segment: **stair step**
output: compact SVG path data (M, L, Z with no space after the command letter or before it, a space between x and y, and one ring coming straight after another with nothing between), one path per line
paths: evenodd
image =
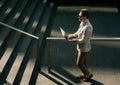
M17 45L18 39L20 38L20 34L17 33L13 31L13 34L10 34L10 36L8 36L9 37L7 40L8 40L9 38L11 39L10 37L12 37L13 40L9 41L9 43L7 44L9 46L10 45L11 46L12 43L13 48L11 48L11 50L10 50L10 55L9 55L8 57L3 55L3 57L2 58L4 57L5 58L6 57L8 61L5 62L2 61L2 59L1 59L1 62L0 63L4 63L5 64L5 66L4 65L2 67L1 70L4 70L0 72L3 72L1 73L2 76L2 73L3 73L3 76L2 77L6 77L9 71L10 67L13 65L11 63L13 63L14 62L15 56L14 56L13 55L11 56L12 53L15 47ZM26 19L26 16L29 21L28 16L29 16L29 19L32 13L32 11L34 9L35 5L36 2L33 3L29 2L28 6L26 7L26 9L25 9L27 11L23 12L23 16L21 17L23 21L23 22L20 23L19 20L18 23L16 25L20 26L23 29L28 22L28 21L23 24L24 20ZM4 79L4 78L1 78ZM6 51L5 52L6 53ZM8 67L9 66L9 68ZM31 7L31 8L30 7ZM25 18L24 18L25 17ZM12 32L11 32L12 33ZM15 33L15 34L14 34ZM7 42L7 41L6 41ZM14 42L14 43L13 43ZM10 56L10 57L9 56ZM1 65L1 64L0 64Z
M6 21L4 20L10 18L8 17L9 15L12 16L9 14L14 13L15 13L14 10L12 10L16 4L17 2L17 0L15 0L11 1L7 0L5 4L4 3L3 8L0 9L0 21L2 22ZM5 34L6 36L9 32L9 29L6 28L1 26L0 33L1 37L0 35L0 48L1 46L4 41L5 37L6 38ZM8 8L9 12L10 13L6 14L5 13L7 10ZM11 9L10 10L10 8L11 8ZM9 22L9 21L8 20L8 22Z
M37 56L36 54L36 50L34 49L36 49L33 44L32 42L31 46L32 44L31 48L28 53L30 54L28 54L29 58L29 59L27 64L23 75L20 83L22 85L29 85L29 82L33 71L36 60ZM35 44L35 43L34 42L34 44Z
M33 69L35 64L36 58L34 53L34 57L33 54L28 55L31 56L28 62L23 76L21 82L23 84L24 83L24 85L28 84L31 77L31 75L33 71ZM38 6L37 11L39 11L40 8ZM34 51L31 51L31 49L30 49L30 52L32 52L33 53ZM31 60L33 61L31 62ZM29 75L28 77L27 75ZM39 29L39 28L38 28ZM33 44L32 44L33 45ZM31 45L30 45L31 46ZM36 51L36 50L35 50ZM16 78L17 79L17 78ZM25 78L25 79L24 79ZM16 80L17 81L17 80ZM24 82L25 81L25 82Z
M7 0L5 4L1 7L0 12L0 21L3 21L5 18L12 10L16 4L18 0Z
M18 72L20 66L25 56L26 52L27 51L29 46L28 46L31 40L29 37L25 37L24 35L22 41L19 41L20 44L17 44L17 48L19 48L17 50L19 51L16 57L16 59L13 65L9 74L8 73L7 81L11 83L12 85L14 80L16 76L16 75ZM30 19L28 24L26 28L29 29L25 31L28 31L29 33L33 33L36 28L36 27L33 26L35 22L38 23L37 20L38 22L41 14L40 9L41 9L41 5L39 4L38 3L39 7L37 5L36 9L37 7L37 11L34 11L34 14L32 14L31 19ZM22 50L22 54L21 56L21 52ZM16 51L12 52L15 53L15 52Z
M6 1L7 0L1 0L0 3L0 8L3 6Z
M0 35L2 35L3 37L0 36L0 60L0 84L4 84L6 80L9 84L14 85L20 84L23 85L27 85L29 84L34 85L37 78L38 70L39 67L38 66L40 63L39 57L37 54L35 46L36 43L30 38L19 33L2 26L0 30ZM2 2L2 5L0 5L0 14L2 17L2 18L0 17L0 21L1 21L9 25L13 26L17 28L38 36L40 36L40 43L39 41L40 47L42 53L44 49L42 49L45 46L44 39L45 41L46 33L48 32L47 30L53 7L54 6L46 5L42 1L38 0L34 0L34 2L30 1L32 0L27 0L24 2L19 1L21 0L10 0L12 1L6 0L1 0L0 3ZM13 2L14 4L11 3ZM6 12L7 14L4 13ZM3 12L3 16L2 14ZM7 5L8 4L10 5Z
M28 48L29 42L30 44L30 38L28 41L28 38L25 44L24 42L26 38L25 37L22 43L21 41L21 48L19 47L20 48L16 50L18 50L17 54L14 52L16 58L9 73L6 80L12 84L13 84L15 78L21 64L24 58L25 57L27 57L25 55Z
M39 51L41 52L39 52L40 54L41 55L37 56L35 63L35 65L30 79L29 84L31 85L35 85L37 78L37 76L39 72L40 68L40 64L41 60L40 61L41 58L39 57L41 57L44 50L44 48L42 48L46 45L45 44L44 40L46 35L47 29L48 27L46 26L48 26L51 15L52 9L53 11L53 6L47 6L43 14L45 16L42 16L42 18L41 22L38 27L39 28L41 28L39 32L38 30L39 34L36 35L41 37L40 38L39 42L40 40L39 45L40 45L39 49L43 49ZM21 77L23 78L21 82L25 82L24 79L26 76ZM27 73L28 69L27 68L31 67L29 66L30 67L26 67L27 72L26 70L26 73L23 73L27 75Z
M19 1L18 4L17 3L15 7L9 15L9 16L6 17L8 20L7 19L5 23L12 25L14 25L19 17L20 17L22 11L27 3L28 0L25 0L27 1L23 3L23 2L20 3ZM11 30L8 28L3 27L1 28L1 32L0 36L1 34L0 39L0 48L1 46L7 37L9 33ZM17 8L17 9L16 10L16 8Z

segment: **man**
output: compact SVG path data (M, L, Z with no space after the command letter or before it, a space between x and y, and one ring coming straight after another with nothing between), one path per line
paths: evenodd
M81 79L85 81L89 80L93 75L93 74L89 72L87 62L87 58L88 54L91 49L90 39L92 35L93 28L91 24L88 19L88 10L86 9L81 9L79 13L79 18L78 16L79 20L80 21L81 21L79 28L78 28L77 32L76 32L72 34L68 34L67 37L68 39L77 38L77 42L76 40L77 44L77 47L78 55L76 63L81 70L83 74L76 77L77 79Z

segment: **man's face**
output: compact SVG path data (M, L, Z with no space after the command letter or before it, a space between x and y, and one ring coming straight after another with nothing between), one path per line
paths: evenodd
M80 22L81 20L82 22L83 18L82 12L80 12L78 17Z
M79 21L83 21L84 22L87 18L85 15L84 17L81 11L79 14L79 18L78 16L79 20Z

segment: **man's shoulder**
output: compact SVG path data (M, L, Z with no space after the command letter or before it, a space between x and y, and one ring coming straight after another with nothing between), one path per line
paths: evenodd
M86 25L87 28L92 28L93 30L93 27L91 23L89 22L87 22Z
M84 28L88 29L92 29L93 28L92 25L88 24L84 26L86 27Z
M93 31L93 27L90 25L86 25L85 30L87 32L92 32Z

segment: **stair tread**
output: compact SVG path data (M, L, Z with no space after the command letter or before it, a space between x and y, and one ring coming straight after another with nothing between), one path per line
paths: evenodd
M29 40L27 39L26 43L21 43L21 49L20 47L18 51L20 52L18 52L15 60L9 73L7 79L7 81L11 83L12 84L15 78L21 64L25 56L25 54L27 50L28 46L30 42L30 38ZM26 40L26 39L27 38L23 39ZM25 46L25 44L26 44L26 45Z
M38 4L38 6L36 7L36 10L35 13L33 14L33 17L32 17L34 20L31 20L28 26L26 27L29 28L29 33L31 33L32 34L35 31L36 28L35 27L38 27L36 26L34 27L34 23L37 23L37 26L40 18L41 18L41 14L44 7L44 4ZM33 70L35 64L36 58L34 57L34 62L31 62L31 57L30 57L30 60L29 60L27 65L26 68L28 68L29 69L29 75L31 75L32 74L32 70ZM29 82L30 76L27 76L26 79L28 79ZM26 75L26 72L24 73L24 77ZM17 79L15 80L16 83ZM30 65L30 68L29 68L29 65ZM25 40L27 40L26 38ZM33 59L33 57L32 58ZM32 68L30 69L30 68ZM34 29L34 30L33 30ZM28 50L29 50L29 49ZM33 51L32 52L33 52ZM31 55L30 56L31 56ZM32 65L31 65L32 64ZM31 70L31 71L30 71ZM28 73L28 72L27 72ZM18 75L19 76L19 75ZM24 79L23 80L24 80Z
M3 5L4 7L0 9L1 13L0 11L0 21L3 21L7 15L11 12L18 0L9 0L11 1L7 0L8 1L4 4L6 5Z
M13 40L9 41L8 45L9 43L8 47L9 46L12 44L12 46L14 46L17 44L16 41L19 37L20 34L15 34L17 35L12 37L12 34L11 36ZM21 27L21 28L22 30L25 26L26 25L21 23L23 22L19 22L19 20L17 25ZM31 11L30 9L28 13L28 9L26 9L27 11L26 15L23 15L25 16L21 18L25 19L23 18L26 16L30 15L29 14L30 10ZM2 59L4 57L8 58L8 56L4 56L3 54L3 57L2 56L1 61L2 63ZM11 51L12 52L14 48L15 47L13 47ZM15 41L14 43L12 42ZM5 63L4 60L3 62ZM21 25L22 25L23 26L21 26ZM10 36L9 35L9 37L10 37ZM15 38L14 39L14 37L15 37ZM2 71L2 68L1 69Z
M3 46L5 49L0 61L0 71L1 73L0 78L1 76L0 81L3 80L2 82L6 80L11 84L14 84L15 81L17 81L17 79L15 78L19 77L19 73L21 68L23 64L23 61L25 57L28 57L28 61L26 62L25 69L23 69L23 73L22 75L20 74L21 77L20 82L18 78L18 81L22 84L26 85L29 84L31 81L32 83L31 79L33 75L34 69L37 62L38 56L35 49L32 45L32 39L21 34L6 28L2 27L0 32L0 36L2 33L3 37L0 37L0 48L1 50ZM20 0L16 0L15 3L14 1L15 0L11 1L11 2L12 8L9 8L9 6L5 5L10 1L6 1L6 3L2 4L0 8L0 12L3 12L4 14L8 7L8 15L2 16L4 17L0 20L7 24L18 28L19 29L24 30L32 34L36 32L36 29L39 29L38 35L40 35L40 46L42 46L42 41L45 36L45 33L47 29L47 25L48 25L51 13L52 10L50 6L47 6L46 9L44 9L45 3L40 4L35 2L39 2L39 0L34 0L34 4L33 2L28 0L28 3L26 3L27 5L23 2L22 2L17 5L16 3L20 2ZM34 6L35 7L36 7L36 3L38 5L35 12ZM28 49L31 45L33 47L31 48L33 49ZM17 7L16 9L13 7ZM13 1L14 3L14 4L12 4ZM43 10L46 10L44 12L43 11ZM3 30L4 28L6 30ZM24 5L22 4L23 3L24 3ZM31 13L34 12L36 13ZM29 2L29 6L28 4ZM1 15L2 15L1 13L0 14ZM5 48L4 46L5 44ZM1 81L0 83L1 85ZM41 22L43 23L40 23ZM1 79L2 78L4 79Z
M53 6L47 6L46 9L43 10L45 10L43 14L45 16L41 16L43 17L41 20L42 23L39 23L43 25L39 25L38 28L41 28L39 32L38 36L40 36L40 38L39 42L40 40L39 45L41 46L38 48L43 50L40 50L39 54L40 52L40 54L36 59L35 65L30 79L29 84L34 85L35 83L36 78L37 79L36 73L37 75L38 69L39 68L41 68L37 66L40 66L40 61L41 57L40 59L42 53L43 53L44 48L43 48L44 46L42 45L46 43L44 42L45 36L47 32L47 29L49 24L49 20L51 16L51 13L53 9ZM26 73L25 73L27 76L27 70ZM24 78L26 76L22 77ZM27 69L27 67L25 68ZM29 68L29 67L28 66L28 68ZM24 80L25 79L23 79L23 80ZM21 80L21 82L22 82L22 81Z
M36 60L36 56L37 57L33 52L36 50L32 50L32 52L30 52L29 56L30 58L25 69L25 71L23 75L22 79L20 83L22 85L28 85L29 83L29 81L31 77L31 75L33 71Z
M17 10L13 10L14 11L14 13L12 13L12 15L9 17L8 20L6 21L6 23L8 22L10 25L15 24L16 21L20 17L21 13L25 5L26 5L27 2L27 0L26 0L26 2L24 2L24 5L23 2L18 4L17 7L14 8L17 8ZM10 29L7 28L4 28L5 27L1 28L1 32L0 35L2 35L2 36L0 36L0 48L4 41L4 42L10 31ZM9 22L15 21L13 23L10 24ZM14 16L16 20L12 19ZM12 18L11 17L12 17Z
M13 35L10 35L9 37L12 37L13 40L9 41L9 43L7 44L9 46L10 45L11 46L11 43L13 47L11 48L11 50L9 51L10 54L9 54L9 56L5 56L4 54L3 57L1 58L1 62L0 63L4 63L4 65L0 66L1 68L0 68L1 69L1 72L3 72L1 73L1 76L3 75L5 77L8 73L7 73L9 71L8 69L10 69L10 67L8 68L8 65L11 65L9 63L11 63L11 62L13 63L14 59L11 57L11 55L14 49L15 49L15 46L17 45L18 40L20 36L20 34L17 33L17 34L14 34L14 36ZM27 13L25 13L25 15L24 15L25 16L25 15L29 15L29 18L32 13L32 11L31 10L34 9L35 6L35 2L34 3L31 3L31 1L26 9ZM3 59L6 57L7 59L6 59L6 62L3 62ZM13 60L8 62L8 58L9 60L12 59ZM21 22L21 25L23 25L23 23ZM24 24L25 25L29 22L26 22L26 24ZM4 74L4 75L2 73L6 73L6 74ZM5 51L5 54L7 51ZM29 7L29 9L27 9ZM32 9L30 7L32 7ZM19 24L20 25L20 23ZM13 43L13 42L15 42ZM18 24L17 25L18 25ZM24 26L25 27L25 26ZM16 32L15 32L16 33ZM12 36L13 36L13 37ZM4 58L3 57L4 57ZM1 65L1 64L0 64ZM7 69L8 68L8 69ZM6 69L7 69L7 70ZM7 71L7 72L6 72Z
M0 3L0 8L3 6L6 1L7 0L1 0Z
M25 41L26 43L23 42L23 45L22 42L21 43L19 47L21 47L21 49L20 48L18 49L20 52L17 54L16 59L14 63L12 66L11 70L10 71L8 75L7 80L8 82L13 83L15 76L16 76L18 70L18 71L26 52L30 41L30 39L28 39L28 37L26 38L24 40L22 39L23 41ZM25 28L28 28L29 30L31 30L30 28L31 24L29 24L30 23L30 19L27 25ZM18 41L20 35L18 35L16 34L15 36L18 36L18 38L15 39L15 41ZM37 1L33 3L34 5L32 6L30 5L34 9L35 5ZM32 11L32 9L30 9L30 11ZM12 52L15 53L15 51ZM27 10L29 10L28 8ZM28 11L27 13L29 13ZM35 17L38 18L38 17ZM34 28L35 31L35 28ZM17 44L19 44L17 43ZM22 49L24 49L22 50ZM22 51L22 53L21 52ZM34 7L33 6L34 6ZM20 25L19 25L20 26ZM32 30L33 31L33 30ZM12 41L13 42L13 41ZM19 41L20 42L20 41ZM21 50L21 51L20 50ZM18 62L19 61L19 62ZM12 77L12 78L11 78Z

